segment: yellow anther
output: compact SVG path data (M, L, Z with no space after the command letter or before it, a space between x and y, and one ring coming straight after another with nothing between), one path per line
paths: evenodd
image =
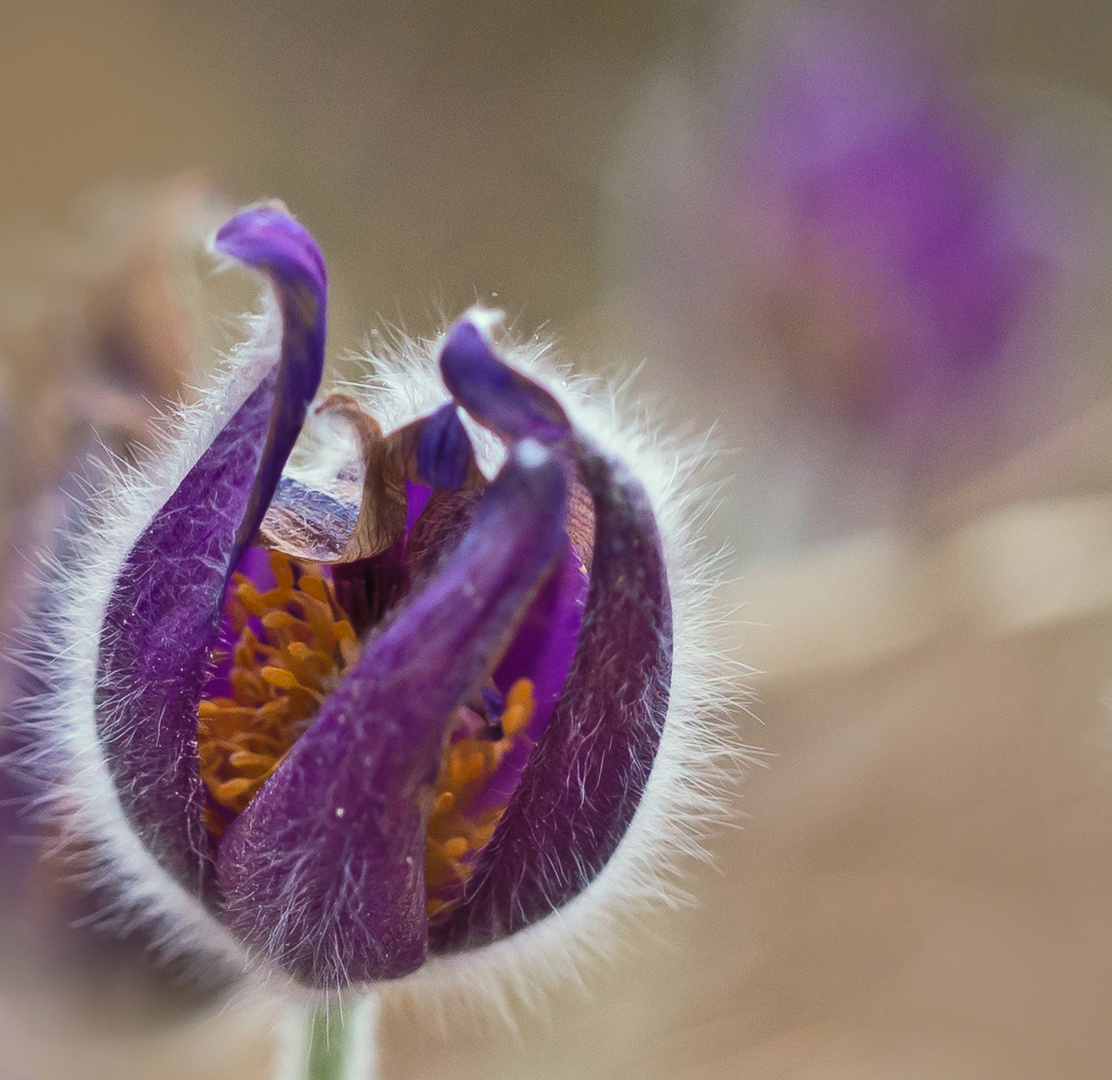
M534 687L532 681L527 678L518 678L511 686L506 696L507 705L527 705L531 708L534 703Z
M264 725L271 724L282 721L288 709L288 699L284 697L278 697L261 703L254 712L254 719L257 724Z
M248 777L266 776L273 768L276 763L272 755L257 753L245 750L236 750L228 756L228 763Z
M292 566L288 558L280 553L272 550L268 553L270 567L279 588L287 590L294 588L294 575Z
M484 751L480 749L464 757L463 762L463 775L466 782L473 782L484 778L486 761Z
M266 613L261 619L263 626L272 631L283 631L300 624L299 620L289 612L285 610L274 610Z
M211 726L229 726L237 728L245 723L249 723L253 715L254 710L239 706L233 701L226 699L216 699L205 703L211 711L207 719Z
M501 718L502 729L506 735L514 735L524 730L530 721L535 710L535 700L533 683L528 679L522 678L515 681L506 695L506 705Z
M449 861L454 862L460 859L471 849L467 839L461 836L456 836L445 842L442 846L442 850L444 855Z
M427 829L426 872L430 915L442 915L455 901L459 882L466 881L473 871L475 857L492 838L503 811L503 805L490 806L475 816L470 808L531 720L535 709L534 687L529 679L519 679L509 689L502 718L503 738L493 742L477 728L461 736L458 732L445 749L434 790L434 798ZM467 732L467 720L465 715L461 722Z
M256 786L256 780L238 777L220 784L216 794L218 801L225 803L230 803L240 798Z
M304 619L314 640L321 643L330 643L334 640L332 632L334 617L331 607L307 597L299 597L300 605L303 610Z
M264 666L258 673L267 684L284 689L303 689L294 673L286 669L272 666Z
M295 594L292 589L280 588L275 588L261 595L260 599L268 610L282 608L293 601Z
M359 645L350 621L336 616L340 611L320 567L298 563L273 550L267 554L276 586L261 594L252 581L240 573L235 575L225 611L235 635L235 644L226 650L223 662L231 661L232 668L227 677L232 697L205 700L198 709L198 734L202 776L214 800L233 813L240 813L306 727L322 701L329 681L340 676L359 655ZM205 818L216 836L227 826L228 816L213 812ZM247 616L259 619L252 629Z
M276 761L284 752L283 742L275 737L270 737L262 734L242 733L239 737L239 743L246 748L251 748L256 752L270 757L272 761Z
M300 591L322 604L330 607L330 600L325 583L321 578L304 575L299 582Z
M467 750L463 742L454 747L449 760L449 771L453 786L457 788L483 778L485 772L484 765L484 756L481 750Z
M519 678L511 686L506 696L507 707L520 707L527 708L531 713L535 706L534 686L529 678Z
M463 785L463 769L461 755L450 752L447 758L448 776L448 780L453 788L457 788Z
M238 581L236 587L236 597L252 615L259 616L263 615L268 608L255 586L245 578Z
M360 651L357 644L353 642L341 642L339 647L345 666L351 667L359 657Z
M239 701L250 703L255 703L265 699L266 695L265 683L252 671L240 668L232 671L230 678L233 686L235 698Z

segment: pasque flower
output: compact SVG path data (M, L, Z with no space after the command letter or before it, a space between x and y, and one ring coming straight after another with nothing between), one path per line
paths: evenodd
M55 808L69 830L93 845L120 912L153 925L167 948L205 953L326 989L410 975L432 959L443 971L477 948L501 962L531 950L549 962L599 946L620 907L660 895L674 854L690 845L692 809L713 805L703 792L715 679L696 624L700 599L685 583L682 507L667 495L688 464L619 433L613 408L567 378L545 372L541 348L499 356L484 312L457 321L436 348L409 344L381 362L373 392L319 394L325 348L326 270L314 239L278 205L245 209L217 232L215 250L265 274L275 298L218 388L178 422L163 451L133 473L114 475L64 539L33 649L45 685L28 724ZM640 455L651 463L642 477L630 465Z

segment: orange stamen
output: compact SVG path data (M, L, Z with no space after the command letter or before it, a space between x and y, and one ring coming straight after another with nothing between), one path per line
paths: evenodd
M277 586L263 594L244 576L236 574L227 607L239 634L232 652L231 697L205 700L199 706L199 745L202 777L214 801L234 814L241 812L310 722L321 703L349 665L354 635L318 566L295 562L273 551L269 561ZM211 831L219 837L226 825L217 812L206 816ZM257 635L237 613L251 613L261 622L261 637Z

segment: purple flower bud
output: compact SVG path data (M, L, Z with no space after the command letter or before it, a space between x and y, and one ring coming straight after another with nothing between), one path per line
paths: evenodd
M539 353L501 358L474 317L457 322L438 353L417 345L379 367L380 390L365 399L332 393L310 411L322 377L327 275L314 239L279 207L246 209L217 233L216 248L267 275L276 300L222 383L196 411L184 415L163 454L95 500L65 541L75 554L57 567L35 646L45 685L27 725L65 827L96 846L101 877L122 912L153 925L166 947L285 973L304 985L326 989L405 976L426 965L455 972L458 954L503 942L483 954L573 958L614 916L608 895L634 906L661 895L675 853L691 845L690 808L713 809L705 794L707 716L716 686L695 628L701 599L683 587L683 533L667 485L685 469L674 457L662 467L614 426L613 410L544 375Z

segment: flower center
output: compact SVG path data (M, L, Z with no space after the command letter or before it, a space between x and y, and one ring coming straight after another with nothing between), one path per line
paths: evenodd
M266 553L274 586L263 592L245 573L236 573L225 604L225 624L232 646L215 651L216 670L209 687L222 692L200 701L198 727L200 771L209 795L204 822L217 840L248 804L300 736L307 730L320 706L361 652L350 618L338 602L332 583L322 566L271 551ZM510 686L503 701L495 690L483 694L483 703L461 705L455 712L431 795L431 807L426 833L426 875L429 917L445 913L457 898L478 853L490 841L507 801L484 799L486 786L515 746L529 743L525 731L535 711L533 682L521 677ZM261 551L254 548L247 558L260 558Z
M217 654L218 676L223 668L228 694L201 701L199 709L199 750L201 774L211 797L205 820L212 835L219 837L233 818L241 813L301 734L340 675L359 653L355 636L319 566L309 563L296 563L277 552L269 552L269 564L276 586L261 594L247 575L235 573L224 612L236 640L229 654Z
M535 709L534 687L530 680L521 677L510 688L498 723L492 725L465 706L456 710L457 725L445 749L434 788L434 797L426 833L426 881L429 918L444 914L458 896L459 887L470 875L474 857L490 840L506 805L504 800L481 810L480 799L487 782L497 771L517 740L529 740L525 732Z

